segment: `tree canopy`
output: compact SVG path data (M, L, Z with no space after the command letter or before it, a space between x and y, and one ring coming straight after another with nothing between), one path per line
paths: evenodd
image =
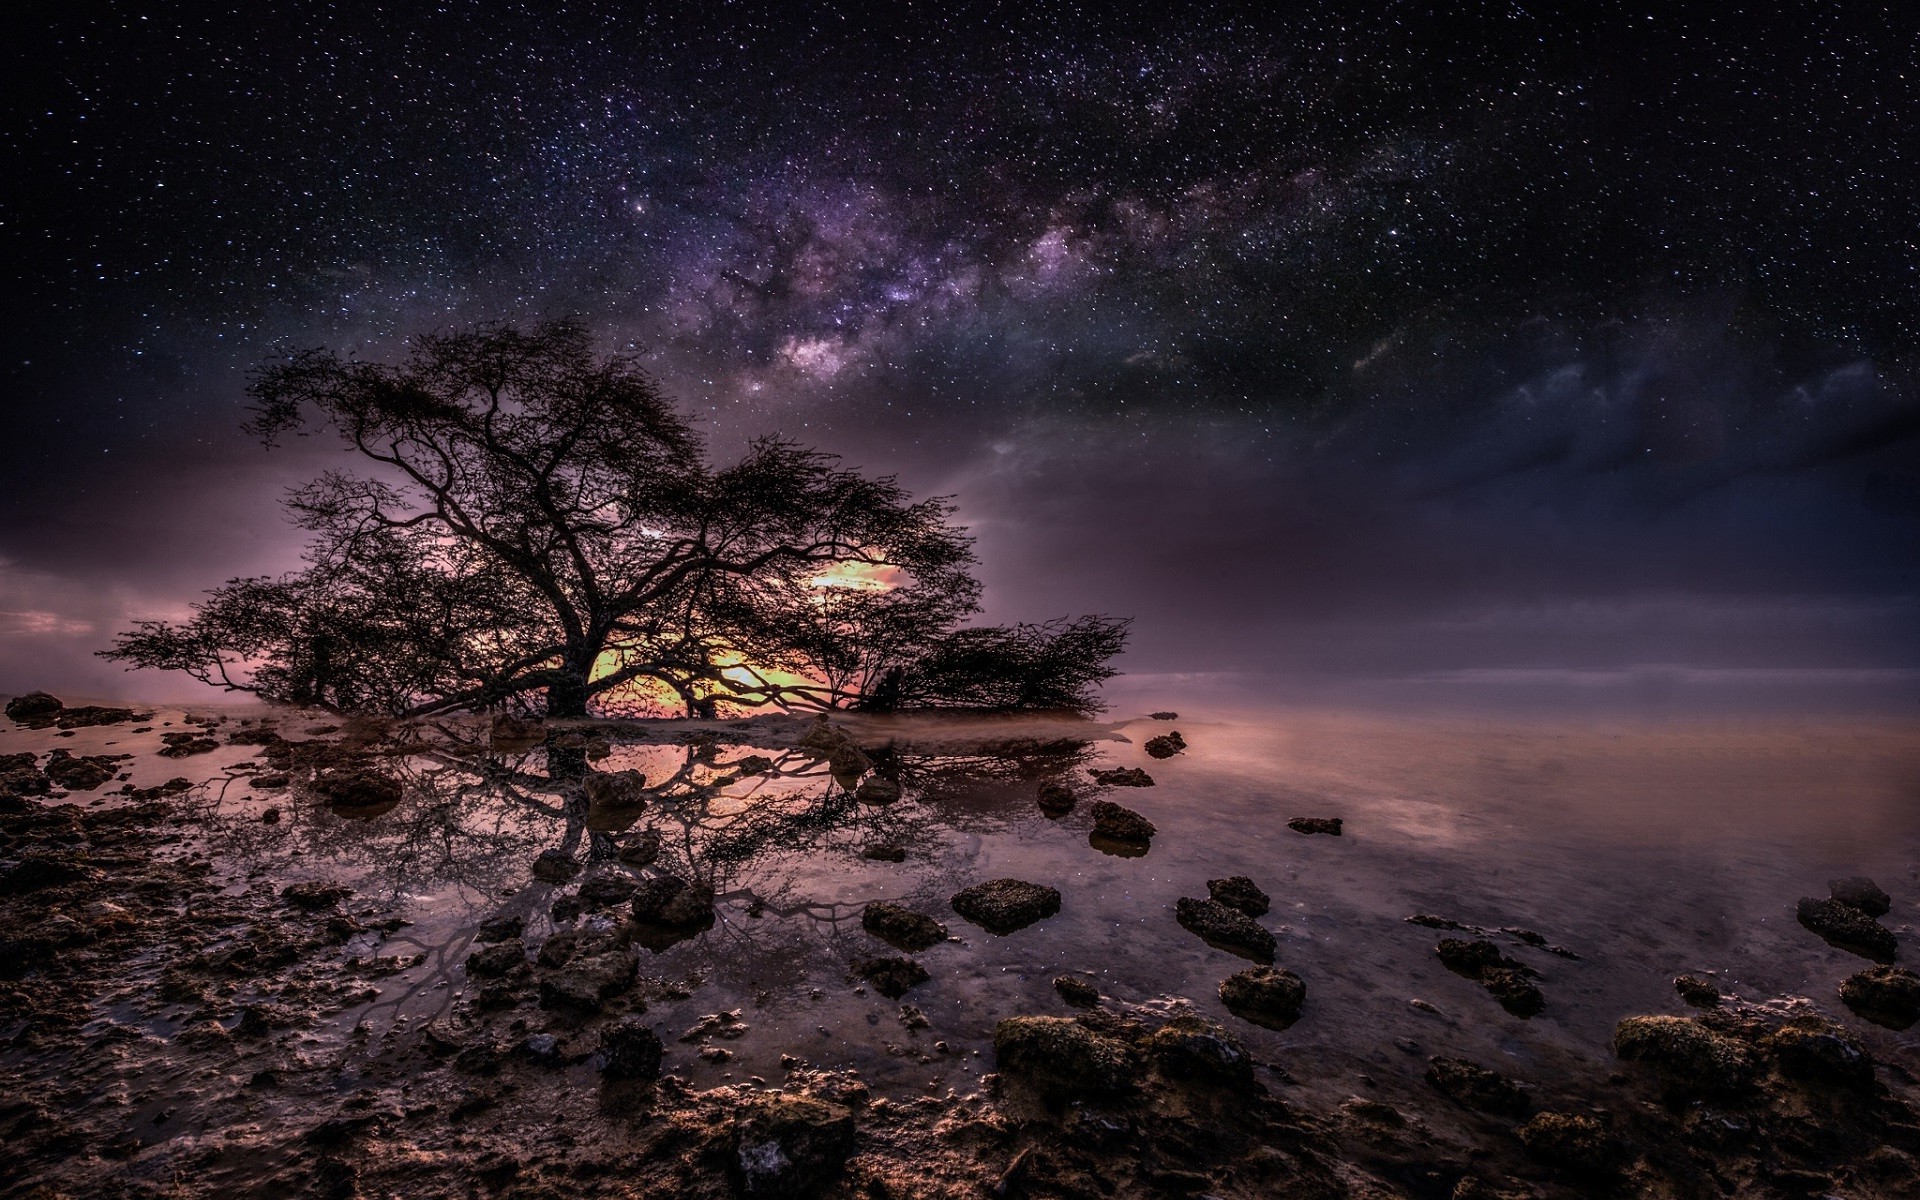
M1126 621L1096 616L995 630L963 625L979 611L973 549L945 497L916 501L891 477L869 478L826 454L775 436L758 439L736 463L715 468L691 427L632 356L599 356L580 323L556 319L524 328L504 323L418 337L398 364L361 361L314 349L261 367L252 379L249 430L270 447L291 435L331 434L361 458L365 472L329 471L288 495L289 517L311 535L303 570L283 577L237 578L212 591L185 622L140 622L102 656L285 702L411 716L514 705L565 717L619 709L635 696L670 695L690 713L732 706L952 706L1089 710L1124 641Z

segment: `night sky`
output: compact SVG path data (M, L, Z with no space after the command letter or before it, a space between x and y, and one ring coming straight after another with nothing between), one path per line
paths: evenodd
M638 346L724 456L754 433L783 431L958 502L979 541L993 620L1098 610L1137 618L1130 673L1215 673L1321 691L1354 681L1724 683L1731 689L1860 687L1909 705L1920 692L1920 163L1920 25L1898 5L1793 5L1791 14L1690 14L1678 5L1119 6L1099 4L686 5L427 3L98 4L8 6L0 235L7 280L0 350L0 688L179 695L178 681L132 679L88 656L131 616L178 615L204 586L296 564L299 544L273 507L282 488L340 460L317 443L266 453L239 433L246 369L274 353L322 344L382 356L406 333L464 322L578 313L613 347Z

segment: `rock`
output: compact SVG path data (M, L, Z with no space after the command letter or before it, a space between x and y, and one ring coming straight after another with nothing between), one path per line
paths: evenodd
M862 804L883 805L894 803L901 798L902 790L898 782L873 773L862 780L854 792L854 799Z
M1867 1020L1895 1030L1905 1030L1920 1022L1920 976L1908 969L1889 966L1880 966L1860 972L1846 979L1840 986L1840 997L1850 1009Z
M44 769L45 777L55 785L73 791L92 791L114 778L118 771L117 761L109 756L88 756L74 757L61 749L51 753Z
M1509 1013L1524 1018L1529 1018L1541 1012L1545 1006L1544 995L1524 972L1507 968L1493 968L1482 972L1480 979L1482 985Z
M742 1197L793 1200L812 1195L840 1174L855 1145L855 1124L849 1109L817 1099L786 1095L762 1095L746 1100L734 1114L730 1167L734 1185Z
M521 937L524 931L525 921L521 915L508 915L493 918L480 924L475 939L483 944L493 944Z
M1094 985L1079 977L1070 975L1062 975L1053 981L1054 988L1066 1003L1077 1007L1088 1008L1097 1007L1101 998L1100 993Z
M76 855L55 851L29 851L21 856L15 865L0 876L0 895L18 895L79 882L96 880L101 877L101 872Z
M259 818L261 824L274 825L280 823L282 816L281 810L277 807L270 806L262 811Z
M1840 901L1803 898L1797 904L1797 918L1802 925L1835 947L1884 963L1892 963L1897 956L1897 943L1894 934L1861 909Z
M469 976L482 979L502 978L522 973L527 969L525 944L518 936L502 940L470 955L466 962L466 969Z
M1274 1029L1285 1029L1298 1019L1306 996L1306 989L1302 979L1287 970L1262 965L1241 971L1223 980L1219 987L1220 1000L1234 1015L1255 1024Z
M598 1009L604 1001L627 990L632 986L637 970L637 959L630 949L608 951L575 959L540 983L541 1007L546 1008L590 1012Z
M638 1017L629 1016L607 1027L602 1033L600 1048L601 1059L600 1072L605 1079L651 1081L660 1077L663 1047L658 1035Z
M248 785L254 790L267 791L284 789L290 785L290 776L284 773L274 772L253 776Z
M1871 879L1863 876L1853 876L1829 881L1831 899L1850 906L1872 917L1884 916L1891 911L1891 897Z
M349 768L324 774L314 779L313 790L317 798L334 810L360 810L375 813L388 811L398 805L403 795L403 788L398 780L372 770L363 768Z
M840 780L857 779L871 769L873 764L868 755L857 745L849 741L833 751L828 757L829 772Z
M713 918L713 893L711 887L702 883L687 882L672 874L662 873L640 883L632 894L631 909L635 919L646 923L671 928L689 928L710 923Z
M1221 1027L1195 1017L1177 1017L1147 1038L1146 1050L1161 1074L1172 1079L1197 1082L1239 1090L1251 1090L1255 1087L1252 1058L1241 1044Z
M1143 787L1154 786L1154 780L1141 768L1119 768L1105 770L1093 769L1088 772L1096 782L1108 786L1124 786Z
M625 770L616 772L588 771L583 780L583 793L590 804L602 808L639 809L646 805L645 776L637 770Z
M619 856L621 861L630 865L645 867L657 860L661 851L662 843L661 835L654 829L646 829L629 836L620 848Z
M1746 1048L1737 1041L1716 1032L1692 1018L1658 1015L1629 1017L1618 1023L1612 1045L1621 1060L1643 1063L1653 1070L1664 1082L1682 1094L1693 1096L1728 1095L1743 1091L1754 1078L1754 1064Z
M861 923L865 929L898 948L911 953L922 951L946 939L947 928L935 919L912 911L893 902L877 901L864 906Z
M1323 834L1342 837L1344 818L1320 818L1300 817L1291 819L1287 822L1288 827L1301 834Z
M550 848L539 853L531 863L530 872L535 880L552 884L564 884L576 876L581 870L581 865L566 851L556 848Z
M1521 964L1503 955L1496 944L1484 939L1466 940L1448 938L1440 941L1436 948L1436 954L1448 969L1477 980L1485 970L1498 968L1521 969Z
M1721 1001L1721 993L1713 982L1702 977L1691 975L1680 975L1674 981L1676 992L1684 1002L1693 1007L1707 1009L1718 1007Z
M1247 876L1234 876L1222 879L1208 880L1206 885L1211 899L1243 913L1250 917L1258 917L1267 913L1270 908L1270 898Z
M1477 981L1512 1014L1525 1018L1537 1015L1544 1007L1544 996L1531 981L1535 971L1502 954L1497 946L1486 940L1441 939L1435 953L1450 970Z
M1870 1090L1874 1082L1874 1063L1867 1051L1841 1028L1817 1017L1792 1020L1768 1036L1764 1046L1778 1061L1782 1074L1799 1081L1862 1091Z
M493 719L490 731L490 741L493 749L522 749L545 740L546 730L544 723L538 720L525 720L506 714L498 714Z
M577 896L584 907L591 909L605 908L628 901L637 889L636 881L630 875L609 872L591 876L578 889Z
M1059 912L1061 901L1060 893L1052 887L1004 878L989 881L961 891L952 897L951 904L956 913L993 933L1005 935Z
M353 895L353 889L323 881L306 881L285 887L280 894L281 902L305 911L316 912L333 908L341 901Z
M577 895L563 894L555 898L549 908L549 915L554 924L559 925L570 922L579 917L586 907Z
M1529 1157L1546 1166L1579 1175L1602 1176L1617 1172L1627 1159L1626 1147L1607 1126L1592 1116L1543 1111L1520 1128L1517 1133Z
M1042 812L1051 817L1057 817L1065 815L1073 810L1077 802L1075 795L1071 789L1057 782L1046 782L1039 786L1037 802Z
M20 723L53 718L65 707L61 700L42 690L12 698L6 705L4 711L8 718Z
M870 984L882 995L897 1000L911 988L927 980L930 975L921 965L911 959L897 956L874 956L856 960L853 966L855 975Z
M184 732L162 734L163 748L157 752L159 756L169 758L182 758L215 751L219 748L219 743L211 737L198 736Z
M1497 1115L1519 1118L1525 1115L1531 1107L1531 1099L1518 1084L1497 1072L1460 1058L1432 1057L1425 1075L1426 1081L1449 1099L1465 1107Z
M800 750L818 758L827 758L845 746L857 746L853 739L842 729L831 724L823 714L796 743Z
M1143 748L1148 755L1156 759L1166 759L1184 751L1187 745L1177 730L1168 734L1151 738L1145 743Z
M1158 829L1138 812L1108 801L1095 801L1091 809L1094 819L1093 835L1117 842L1139 845L1148 844Z
M861 856L867 860L898 863L905 861L907 855L904 847L894 844L873 844L862 848Z
M766 774L774 770L776 765L773 759L765 756L749 754L729 764L740 777L750 777Z
M1269 964L1273 961L1277 948L1274 936L1242 912L1210 899L1181 898L1176 902L1175 915L1180 924L1214 946Z
M1004 1019L995 1028L994 1041L998 1067L1002 1073L1022 1081L1051 1099L1096 1099L1121 1095L1133 1089L1137 1070L1132 1053L1122 1041L1093 1031L1070 1018L1029 1016Z

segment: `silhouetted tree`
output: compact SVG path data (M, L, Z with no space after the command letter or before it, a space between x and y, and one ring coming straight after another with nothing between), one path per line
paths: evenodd
M331 471L290 494L291 519L312 534L305 570L283 578L238 578L215 590L184 623L141 622L102 655L140 667L180 670L214 685L298 704L415 715L536 701L551 716L576 716L640 680L665 686L694 714L723 703L833 706L863 701L1087 709L1124 637L1124 624L1099 618L1006 630L956 630L978 607L971 546L943 498L914 502L891 477L868 479L827 455L775 437L757 440L737 464L714 469L687 423L630 356L597 357L581 325L563 319L523 329L504 324L418 338L398 366L358 361L316 349L264 367L253 377L251 430L270 447L286 435L329 431L374 468L368 475ZM994 665L1016 673L991 686Z

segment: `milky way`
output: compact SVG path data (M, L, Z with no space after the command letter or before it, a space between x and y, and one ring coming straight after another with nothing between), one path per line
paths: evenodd
M1836 4L1777 19L1692 17L1661 6L1584 5L1577 20L1514 4L1426 17L1405 6L1303 7L1283 19L1210 6L683 6L340 3L255 6L74 5L8 18L11 76L0 243L13 269L5 320L0 691L59 674L102 689L126 686L86 657L127 614L171 613L222 575L282 568L296 551L270 510L278 486L312 468L312 452L265 457L236 434L244 370L274 352L322 343L378 355L406 332L465 321L581 313L612 347L636 346L724 452L749 435L778 429L958 499L981 541L994 616L1102 609L1138 617L1134 671L1280 668L1298 675L1749 668L1845 673L1920 668L1920 426L1911 385L1920 296L1909 141L1916 86L1913 22Z

